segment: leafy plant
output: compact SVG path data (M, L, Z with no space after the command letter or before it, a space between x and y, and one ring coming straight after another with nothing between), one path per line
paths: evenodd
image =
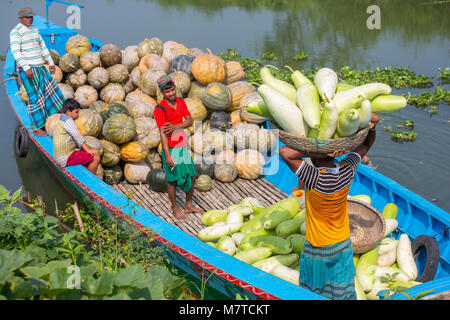
M127 233L121 231L116 223L117 233L94 233L100 230L84 211L82 215L83 221L92 236L99 238L106 235L110 238L106 241L97 243L96 250L92 250L89 244L94 244L95 240L87 241L86 235L75 229L67 233L60 225L58 219L52 216L46 216L40 207L30 213L25 213L13 205L20 200L21 188L13 194L0 185L0 299L180 299L191 299L183 289L184 279L170 272L158 250L154 250L148 244L148 240L140 238L134 235L125 240L119 238ZM105 262L113 259L122 250L129 251L129 259L125 261L126 255L122 256L125 263ZM146 254L133 256L133 252L140 250ZM151 256L158 258L150 264L147 259ZM71 215L68 209L64 217Z

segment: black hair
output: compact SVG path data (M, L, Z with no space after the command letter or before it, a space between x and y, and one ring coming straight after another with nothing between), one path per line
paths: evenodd
M72 111L76 109L80 109L81 107L78 101L72 98L69 98L64 101L64 102L61 109L61 113L65 113L68 111Z

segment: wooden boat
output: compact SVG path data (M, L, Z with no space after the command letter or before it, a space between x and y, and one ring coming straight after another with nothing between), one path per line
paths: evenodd
M145 185L131 185L124 182L112 187L101 181L82 166L76 166L64 168L58 166L53 157L52 138L35 136L29 129L30 121L26 106L17 93L19 89L12 75L16 70L15 62L9 50L6 61L4 73L6 81L6 89L12 108L30 142L36 145L43 159L65 189L88 208L97 208L108 215L127 219L140 228L151 228L153 238L157 244L167 248L163 254L180 269L193 276L204 281L207 287L220 293L223 298L236 299L237 295L250 299L274 299L319 300L326 298L269 274L236 259L204 243L197 238L197 232L204 227L201 223L199 215L191 215L188 221L180 222L172 219L167 194L152 191ZM361 164L358 169L350 190L350 195L366 194L371 197L373 206L381 211L387 202L395 202L399 209L397 218L399 223L397 233L407 233L412 240L421 235L434 236L438 243L440 252L439 266L434 280L407 290L413 296L425 290L433 290L434 294L446 292L450 289L450 258L449 233L450 217L448 213L392 180L366 166ZM194 203L205 210L223 208L248 196L257 197L267 206L288 196L293 185L297 185L298 179L280 158L278 172L273 175L265 175L256 180L237 179L234 183L215 183L212 190L201 195L195 192ZM65 42L76 33L74 30L59 26L36 15L34 21L49 49L54 49L62 55L65 51ZM418 262L419 276L423 270L427 256L420 254ZM99 40L91 39L94 52L103 45ZM181 206L184 202L184 192L177 195ZM396 294L392 299L404 299L404 295Z

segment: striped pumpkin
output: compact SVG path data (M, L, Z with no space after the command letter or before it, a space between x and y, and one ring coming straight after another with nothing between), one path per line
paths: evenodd
M194 56L184 55L177 55L170 63L168 72L171 73L175 71L180 71L184 72L191 77L192 77L192 63L195 58Z
M79 117L75 121L76 124L80 132L83 136L90 136L97 137L100 133L102 129L103 121L100 115L96 112L90 109L81 109L79 112Z
M93 87L97 89L101 89L109 83L109 74L107 70L105 68L101 67L95 67L95 68L91 70L88 74L87 79L88 83Z
M227 86L230 92L231 97L231 101L230 106L226 108L226 111L230 112L238 109L240 105L240 100L246 95L250 93L256 92L256 91L255 87L246 81L237 81L227 85Z
M100 140L103 146L103 154L101 158L101 164L106 167L112 167L118 165L120 161L120 150L119 146L112 142L104 139Z
M104 137L108 140L117 144L125 143L133 139L136 134L136 124L132 118L124 114L119 113L112 116L106 120L103 126L102 132Z
M207 85L203 94L202 99L203 104L209 109L214 110L225 110L230 105L231 99L231 95L230 91L227 86L219 82L212 82Z

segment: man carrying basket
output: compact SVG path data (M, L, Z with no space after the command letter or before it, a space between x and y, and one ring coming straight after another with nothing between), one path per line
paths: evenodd
M358 165L374 143L376 135L375 127L378 121L376 114L372 113L370 128L365 141L348 154L346 158L335 164L334 158L343 155L346 149L338 150L328 155L303 152L287 147L280 147L279 151L280 155L299 178L299 188L305 185L305 209L306 241L300 259L300 286L334 300L356 300L356 294L354 281L355 275L355 270L353 262L353 249L351 243L349 221L347 210L347 195ZM314 166L301 159L305 157L310 157Z

